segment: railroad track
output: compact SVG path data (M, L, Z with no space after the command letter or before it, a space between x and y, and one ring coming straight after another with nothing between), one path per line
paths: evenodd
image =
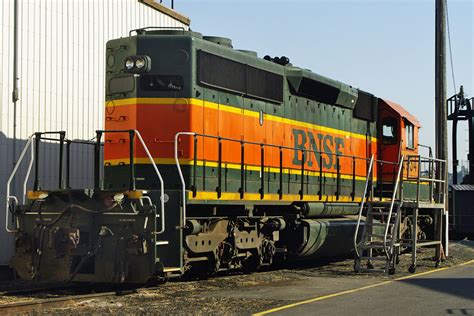
M131 290L124 290L78 295L70 295L61 297L42 299L35 299L28 301L9 303L0 305L0 315L14 315L49 309L53 308L70 307L74 302L75 304L93 299L132 294L137 292L136 288Z

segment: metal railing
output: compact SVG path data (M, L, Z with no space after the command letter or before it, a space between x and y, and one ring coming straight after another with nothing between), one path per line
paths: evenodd
M240 145L240 187L238 191L242 200L245 196L246 190L246 173L248 165L245 159L246 147L251 146L258 147L260 154L260 164L253 166L259 168L260 185L259 192L261 201L265 196L265 178L268 168L276 168L279 175L277 192L279 199L283 199L283 181L284 169L299 170L296 168L284 168L283 151L298 152L298 158L301 158L299 167L300 187L299 192L300 200L304 200L305 192L305 178L309 172L313 172L319 175L319 189L317 193L320 200L325 194L325 178L327 174L332 174L336 180L336 200L339 200L341 193L341 179L343 175L349 175L351 180L351 199L355 202L357 170L357 161L361 161L367 169L371 159L366 158L303 148L297 148L279 145L267 144L224 137L192 132L177 132L174 138L174 157L181 184L183 213L182 211L183 226L184 228L186 217L186 193L187 187L179 159L179 152L178 147L181 136L188 136L192 137L193 154L192 161L193 169L192 182L190 189L195 198L197 190L198 144L198 138L209 139L213 139L217 141L217 155L216 159L217 165L217 186L215 190L219 199L222 195L222 182L223 166L229 162L223 160L223 142L238 144ZM265 148L277 149L279 156L279 160L278 167L265 163ZM314 154L319 164L319 168L308 168L306 159L310 154ZM323 167L323 156L330 157L335 161L334 166L335 172ZM344 173L341 169L341 161L344 159L349 160L350 171Z
M304 193L304 184L303 179L307 172L320 172L320 175L327 174L332 174L336 176L337 188L335 195L340 195L341 175L348 175L352 177L352 191L351 195L354 196L356 175L356 160L364 161L366 166L371 159L367 158L347 155L304 148L299 148L248 141L217 136L192 132L178 132L175 136L175 159L178 159L177 154L177 146L179 142L179 136L186 135L193 136L193 153L194 151L193 164L197 168L198 158L198 139L199 137L217 140L217 159L218 185L216 189L218 194L221 187L222 176L222 165L226 163L222 159L222 153L223 149L222 142L228 142L240 144L241 148L240 157L241 181L241 196L243 199L243 186L245 167L249 166L245 162L245 151L246 145L255 146L259 147L260 151L260 163L258 167L260 168L261 184L260 192L263 200L263 186L265 169L269 167L279 167L280 181L279 195L282 196L283 155L283 151L287 150L293 153L297 151L301 156L299 164L301 179L300 198L303 199ZM265 148L278 149L280 156L279 166L273 166L265 163ZM311 168L307 167L306 161L309 154L315 154L318 160L319 168ZM343 159L352 160L350 173L341 171L341 162ZM330 156L335 162L331 168L326 167L322 168L324 156ZM195 195L196 182L196 168L194 168L193 181L191 189ZM322 190L320 190L318 195L322 195ZM179 165L179 159L175 162ZM286 168L296 170L296 168ZM330 169L336 169L332 172ZM319 180L322 181L322 176ZM320 183L321 187L324 184Z
M63 146L65 139L65 131L49 131L47 132L36 132L29 136L17 162L16 163L7 181L6 190L6 199L5 222L5 228L7 232L12 233L16 232L16 229L10 229L9 224L9 217L11 204L10 203L11 199L15 203L12 207L14 208L19 202L18 198L10 194L11 190L11 184L28 150L31 146L30 154L30 159L22 186L23 190L22 199L23 204L26 204L27 184L34 163L35 169L34 190L38 190L39 186L39 151L41 140L59 141L60 145L59 156L60 154L59 165L59 187L62 187L63 180L62 175L63 167L62 163L63 157ZM44 135L58 135L60 136L59 140L47 137L41 137Z
M367 175L361 202L359 210L357 223L355 231L354 236L353 242L355 251L358 258L360 257L360 254L358 250L358 246L357 239L359 231L363 211L367 196L367 191L372 180L373 171L374 159L374 155L372 155L370 161Z
M398 193L399 195L399 207L401 206L400 204L403 203L403 194L402 189L400 183L403 182L403 177L404 157L405 156L401 155L399 163L398 168L396 179L393 191L386 224L383 239L383 244L385 255L388 260L393 255L392 253L396 232L397 227L395 225L392 233L392 237L390 247L390 252L388 251L387 242L387 237L389 230L390 224L390 220L392 217L393 209ZM397 221L399 220L397 216ZM398 223L395 224L398 225Z
M416 182L416 203L420 202L420 191L422 183L428 183L429 193L429 203L445 203L446 199L444 192L446 187L447 181L441 171L446 170L446 160L443 160L431 157L424 157L420 155L411 155L407 156L406 165L406 176L403 177L404 180ZM415 169L415 175L410 175L410 171ZM414 168L410 167L414 165Z
M155 232L157 235L163 233L165 229L165 191L163 178L150 152L139 131L135 129L129 130L97 130L96 133L95 160L94 177L94 181L96 189L103 189L100 179L100 172L101 168L100 157L101 139L103 134L110 133L129 133L129 158L130 162L129 169L129 186L130 190L135 190L136 186L135 184L134 141L135 135L136 135L147 155L160 182L160 206L161 228L159 232Z
M110 133L127 132L130 136L130 190L135 190L135 173L133 139L136 134L147 155L159 179L161 192L160 197L161 208L160 212L161 222L161 229L155 234L160 234L164 232L165 228L165 205L164 180L151 155L149 150L140 133L136 130L98 130L96 142L75 140L66 139L64 131L58 131L38 132L33 134L29 137L11 174L7 182L6 195L6 203L5 226L6 231L10 233L16 232L16 229L11 229L9 225L10 203L12 199L17 206L19 202L17 197L11 194L11 184L18 170L30 147L30 158L23 183L23 195L22 201L25 205L27 194L27 184L34 164L35 174L33 190L37 192L40 188L39 165L39 150L41 141L48 141L59 142L59 162L58 187L61 189L70 188L70 158L71 144L83 144L95 146L94 165L94 187L97 189L104 189L100 184L100 172L101 168L100 149L103 145L101 141L103 133ZM63 168L64 144L66 144L66 182L63 181ZM45 135L59 135L59 139L48 137L42 137Z

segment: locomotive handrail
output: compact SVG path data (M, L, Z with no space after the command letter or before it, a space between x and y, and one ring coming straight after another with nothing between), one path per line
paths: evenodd
M429 183L429 190L430 202L433 202L433 197L434 185L441 186L446 186L446 180L444 174L439 174L437 171L446 167L446 160L418 155L410 155L406 157L408 166L407 171L407 175L405 179L417 182L417 197L416 201L418 204L419 200L418 194L419 192L421 183ZM414 164L417 165L418 173L414 176L410 176L410 164ZM437 203L444 203L444 199L441 194L435 198ZM424 165L425 169L423 171L421 170ZM426 170L426 165L428 166L428 170Z
M387 238L389 227L390 220L392 215L394 205L399 185L402 179L401 178L403 167L404 159L404 155L401 155L396 179L394 188L390 205L389 212L387 218L387 223L385 227L385 230L383 240L383 245L385 254L388 260L389 258L390 260L389 255L392 255L391 253L389 254L387 244ZM403 203L402 199L401 201L400 199L399 203ZM395 235L395 232L391 233ZM391 246L390 249L394 249ZM392 241L394 240L392 237Z
M350 158L354 158L367 161L367 162L371 160L368 158L361 157L350 155L339 154L330 152L322 151L318 151L310 149L304 148L298 148L286 146L270 144L256 142L230 138L219 136L212 135L193 132L178 132L178 134L183 135L197 136L223 140L228 141L239 143L244 143L246 144L259 146L263 145L266 147L278 148L292 150L302 150L306 152L309 152L329 155ZM387 162L385 163L390 163L396 165L398 164L394 162ZM176 136L175 139L176 142ZM382 160L377 160L380 161Z
M175 134L174 142L175 148L174 147L175 160L179 175L182 186L182 221L181 228L184 229L186 225L186 215L187 217L186 208L186 186L183 174L179 163L178 152L178 139L180 135L187 135L194 136L197 134L193 132L179 132Z
M130 133L130 142L131 140L130 149L130 174L131 188L135 189L134 169L133 140L133 135L136 134L151 163L157 175L160 182L160 190L161 222L161 227L160 231L154 233L158 235L164 232L165 228L165 200L164 181L162 176L150 152L139 131L135 129L129 130L97 130L97 142L100 142L101 134L110 133L123 133L127 132ZM96 157L96 168L98 168L98 160ZM96 172L96 183L98 175L96 170Z
M371 180L371 176L373 172L374 154L371 157L369 165L367 172L366 182L364 188L364 192L362 196L362 200L360 205L357 223L354 235L353 243L357 258L361 257L360 256L358 249L358 247L357 238L361 220L364 206L366 199L368 187Z
M335 171L329 170L325 171L325 173L336 175L337 187L335 194L337 199L341 194L340 190L341 186L341 174L352 175L352 200L355 200L356 161L364 161L368 164L370 158L342 154L303 148L297 148L286 146L262 143L213 135L191 132L183 132L176 133L174 138L175 148L175 162L177 166L183 192L186 192L186 184L182 175L182 170L179 162L178 149L179 136L186 135L194 137L193 178L192 183L190 188L195 198L196 194L197 146L197 138L200 137L218 140L218 150L217 165L218 177L216 191L219 199L221 197L222 151L222 142L227 141L241 144L241 186L239 190L241 200L244 196L244 189L245 181L244 176L245 172L244 155L244 148L246 144L260 147L260 187L259 191L261 199L264 199L264 179L266 167L264 159L265 148L271 148L278 149L280 154L280 187L278 194L281 200L283 194L282 185L283 160L282 150L300 151L302 156L300 168L301 181L299 193L300 199L303 200L304 192L304 175L306 171L310 171L319 172L319 190L318 194L321 200L323 193L323 172L322 161L323 155L334 156L336 159ZM319 170L309 170L303 164L306 153L313 153L319 156ZM344 158L350 160L352 167L351 172L341 172L341 161ZM184 197L182 202L185 204ZM396 164L391 162L386 162L389 163Z
M35 191L39 189L39 175L38 164L39 156L38 147L41 140L59 141L61 143L60 147L59 170L59 188L63 187L62 178L62 168L63 154L62 145L66 142L68 146L70 143L89 144L95 144L93 143L85 141L71 140L65 139L65 131L49 131L45 132L37 132L30 135L23 149L7 182L6 195L6 203L5 226L6 231L10 233L16 232L16 230L9 227L9 213L10 201L13 200L18 204L18 197L10 195L11 187L11 183L17 172L28 150L31 145L30 158L23 183L23 196L22 201L24 205L26 202L27 190L27 186L33 165L36 161L35 168L35 174L34 189ZM160 181L161 194L160 198L161 202L161 230L155 234L160 234L164 232L165 228L165 222L164 203L165 199L164 194L164 181L140 133L136 130L122 130L106 131L97 131L101 133L114 132L132 132L136 134L155 170ZM53 134L60 134L60 139L41 137L43 135L51 135ZM67 170L66 176L66 180L69 184L69 170ZM66 168L70 167L68 160ZM68 154L67 161L69 158L69 152ZM36 151L35 148L35 142L36 144Z
M132 32L136 32L138 36L139 34L140 36L139 31L144 31L142 32L146 34L146 31L149 30L179 30L183 32L183 35L185 31L186 31L184 27L164 27L152 26L150 27L146 27L135 29L129 31L129 36L132 36Z
M10 200L14 199L16 203L18 203L18 199L14 196L10 196L10 186L13 179L28 149L32 143L33 137L34 139L35 134L32 134L28 139L23 149L17 162L14 167L10 176L7 181L6 190L6 198L5 221L5 228L8 233L14 233L18 230L14 229L10 229L8 224L9 222L9 214Z
M23 188L22 201L24 205L26 203L27 189L27 185L33 164L36 156L35 172L34 189L37 190L39 186L39 171L38 167L39 153L39 144L42 139L57 141L61 142L59 165L59 181L60 187L62 182L62 160L63 154L62 145L65 140L65 131L48 131L44 132L36 132L30 135L23 149L7 182L6 195L6 220L5 227L7 232L12 233L17 230L12 230L8 227L9 203L12 198L18 205L18 197L10 195L10 191L11 183L17 172L24 158L29 147L31 146L30 157L22 188ZM54 135L59 134L61 139L45 138L40 137L43 135ZM35 143L37 148L35 153ZM35 142L32 142L34 138Z
M138 137L150 161L151 162L160 181L160 191L161 217L161 227L160 231L156 232L157 235L163 233L165 230L165 196L164 181L161 174L156 165L152 156L141 135L138 130L134 130Z

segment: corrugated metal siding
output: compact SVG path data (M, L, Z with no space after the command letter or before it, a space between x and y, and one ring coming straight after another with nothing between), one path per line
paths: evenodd
M29 135L36 131L65 130L69 139L90 139L94 137L94 131L103 127L103 110L105 70L105 44L107 40L128 35L129 30L149 26L183 27L187 26L135 0L20 0L19 57L20 99L17 103L17 141L13 143L13 105L11 101L13 48L13 0L1 0L0 5L1 22L0 57L0 204L0 264L6 264L12 253L12 247L5 247L8 236L4 231L5 184L12 168L14 145L18 156ZM86 150L84 146L77 146L73 149L72 178L73 188L92 184L91 150ZM45 144L41 158L43 187L57 186L57 145ZM20 195L18 183L14 186L16 195Z

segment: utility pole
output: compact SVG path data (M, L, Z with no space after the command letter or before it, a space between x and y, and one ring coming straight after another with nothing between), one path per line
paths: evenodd
M444 179L446 184L439 183L436 187L436 196L441 198L439 202L443 202L447 211L448 185L447 186L448 174L447 161L448 157L447 142L447 132L446 79L446 0L436 0L435 8L436 12L435 17L435 106L435 138L436 142L435 146L436 158L447 162L444 164L440 163L440 168L436 170L438 179ZM448 255L448 250L447 245L448 241L447 228L448 230L447 219L447 212L438 217L435 221L437 227L436 231L440 235L444 225L445 232L444 236L445 254ZM436 255L438 258L442 247L437 247ZM445 216L445 225L441 224Z
M447 149L447 131L446 82L446 0L436 0L436 30L435 77L435 130L435 135L436 143L435 150L437 159L447 160L448 156ZM447 167L445 164L444 167L439 170L441 176L445 175L447 180Z

